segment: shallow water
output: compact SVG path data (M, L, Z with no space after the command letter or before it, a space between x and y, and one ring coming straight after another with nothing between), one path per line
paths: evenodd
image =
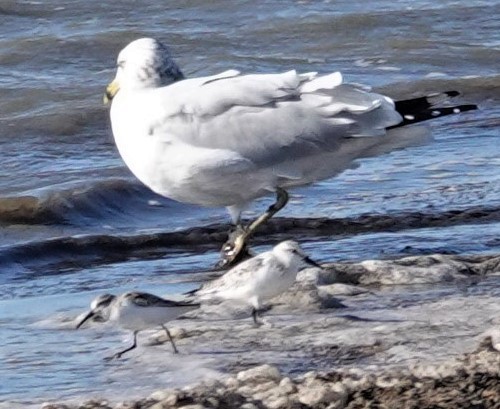
M102 371L99 353L117 346L122 332L75 332L68 324L97 293L140 289L168 295L192 288L216 261L218 242L206 242L196 246L148 245L139 244L157 232L174 232L193 227L228 223L224 209L207 209L183 205L154 195L134 180L121 161L112 140L106 108L100 103L104 87L113 76L116 54L128 42L140 36L154 36L169 44L187 76L213 74L233 67L244 72L270 72L290 70L329 72L340 69L348 81L373 85L398 98L453 88L463 92L463 101L480 104L481 110L432 122L434 143L363 161L361 166L313 187L297 190L281 217L322 217L351 218L365 214L388 215L419 211L437 215L450 210L487 209L498 206L500 195L499 91L500 75L498 68L500 58L499 1L382 1L373 2L327 1L317 2L243 1L235 3L194 0L179 5L147 1L138 8L136 2L74 2L50 1L3 1L0 7L0 208L0 344L3 364L0 370L2 400L35 405L49 398L77 399L85 394L132 391L132 384L125 382L130 373L114 366ZM499 252L499 218L486 221L402 230L321 237L318 243L310 236L304 246L317 260L355 260L437 252L458 253ZM166 375L152 382L134 384L138 389L151 390L170 385L174 377ZM186 365L185 377L175 374L179 383L189 380L189 364L181 357L172 364L176 371ZM123 238L133 237L141 251L115 243ZM264 198L247 213L249 218L270 202ZM273 241L262 238L258 250L270 247ZM85 240L99 235L100 241Z

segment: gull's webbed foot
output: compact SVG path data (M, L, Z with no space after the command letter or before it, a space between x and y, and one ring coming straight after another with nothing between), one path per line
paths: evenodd
M216 265L217 268L222 269L235 265L249 257L250 257L246 241L248 235L245 229L241 226L237 226L235 230L229 234L229 238L222 247L220 254L221 255L221 259Z
M276 187L276 201L262 214L253 221L246 227L239 225L236 227L235 231L231 232L228 239L221 249L221 260L216 264L216 268L223 269L237 264L247 258L251 256L248 251L247 242L248 238L251 237L258 227L265 223L287 204L288 200L288 193L283 189L279 187Z

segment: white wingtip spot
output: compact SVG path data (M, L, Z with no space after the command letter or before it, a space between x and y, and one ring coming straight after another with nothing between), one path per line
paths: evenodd
M433 116L437 116L441 115L441 112L436 110L435 110L431 112L432 117Z
M453 111L453 113L457 114L461 112L462 111L458 108L454 108Z
M415 120L415 117L412 115L404 115L404 117L405 119L410 121Z

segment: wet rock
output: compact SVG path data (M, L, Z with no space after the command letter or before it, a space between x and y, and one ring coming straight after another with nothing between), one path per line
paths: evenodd
M323 293L332 296L354 296L362 294L369 293L370 291L362 287L339 283L334 284L318 286L318 291L321 298Z
M41 409L71 409L71 407L67 405L63 404L44 403L43 403L41 407Z
M372 285L377 284L391 285L396 284L428 284L460 280L472 276L494 275L500 273L500 256L493 256L477 255L469 256L436 254L434 255L414 256L393 260L368 260L358 263L333 263L325 264L323 269L316 273L316 285L327 285L337 283Z
M154 404L151 406L147 408L149 409L167 409L173 407L173 406L166 402L158 402Z
M255 404L251 403L246 403L241 406L241 409L260 409Z
M296 309L303 311L308 311L329 308L344 308L345 306L341 301L328 292L322 291L313 282L297 282L286 292L274 298L271 302L276 306L272 308L278 311L284 311Z
M336 408L342 408L347 398L347 389L341 385L331 385L316 379L311 380L306 380L303 384L298 386L298 400L305 405L312 407L319 407L334 404Z
M140 400L123 402L111 408L114 409L150 409L152 406L157 405L157 402L153 400L149 399L142 399ZM158 407L154 409L158 409Z
M270 382L266 382L259 384L252 383L249 385L245 385L239 388L237 392L244 396L259 400L266 400L271 396L276 394L274 390L276 386L276 382L272 381L268 381Z
M297 282L286 292L274 298L271 302L275 305L274 309L278 311L285 310L296 309L305 310L318 309L322 302L318 294L318 291L316 285L306 282ZM281 303L282 307L279 307Z
M240 384L240 383L237 379L233 377L229 377L223 382L226 387L230 389L236 389Z
M297 274L296 281L298 281L296 282L317 284L322 273L322 269L316 268L308 268L301 271Z
M149 398L156 401L161 402L161 404L158 404L158 409L162 406L161 405L166 406L173 406L177 403L178 399L178 393L174 390L160 390L162 391L157 391L151 394Z
M279 386L279 393L284 396L292 394L297 392L297 388L294 382L288 377L285 377L280 381Z
M268 399L265 403L267 408L272 409L287 409L291 407L291 403L289 399L286 397L281 396L272 399Z
M104 400L90 400L78 406L78 409L112 409L112 405L111 407L108 402Z
M239 372L236 377L237 380L243 383L244 382L251 384L260 383L267 381L279 382L281 378L280 372L277 368L267 364L259 366L243 371Z
M410 257L396 261L369 260L362 262L362 266L366 268L367 272L360 279L360 284L382 284L386 285L401 284L427 284L441 282L450 282L464 277L454 263L447 262L443 260L435 260L435 263L423 263L423 265L418 265L417 261L422 258Z
M480 345L484 348L490 348L496 351L500 352L500 329L495 328L488 331L487 332Z

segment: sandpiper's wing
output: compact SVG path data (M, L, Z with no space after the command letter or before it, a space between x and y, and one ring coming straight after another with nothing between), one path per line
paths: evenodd
M198 306L194 303L189 301L177 301L165 299L150 293L140 292L132 292L124 294L124 298L128 299L132 302L137 306L142 307L175 307Z
M93 310L97 310L101 309L106 308L116 299L116 295L110 294L105 293L107 294L102 294L96 297L91 303L91 309Z
M193 295L200 296L212 295L213 294L241 287L246 285L263 269L275 269L279 268L279 262L273 257L271 252L265 252L241 263L231 269L222 276L210 282L205 284L198 290L192 293Z

